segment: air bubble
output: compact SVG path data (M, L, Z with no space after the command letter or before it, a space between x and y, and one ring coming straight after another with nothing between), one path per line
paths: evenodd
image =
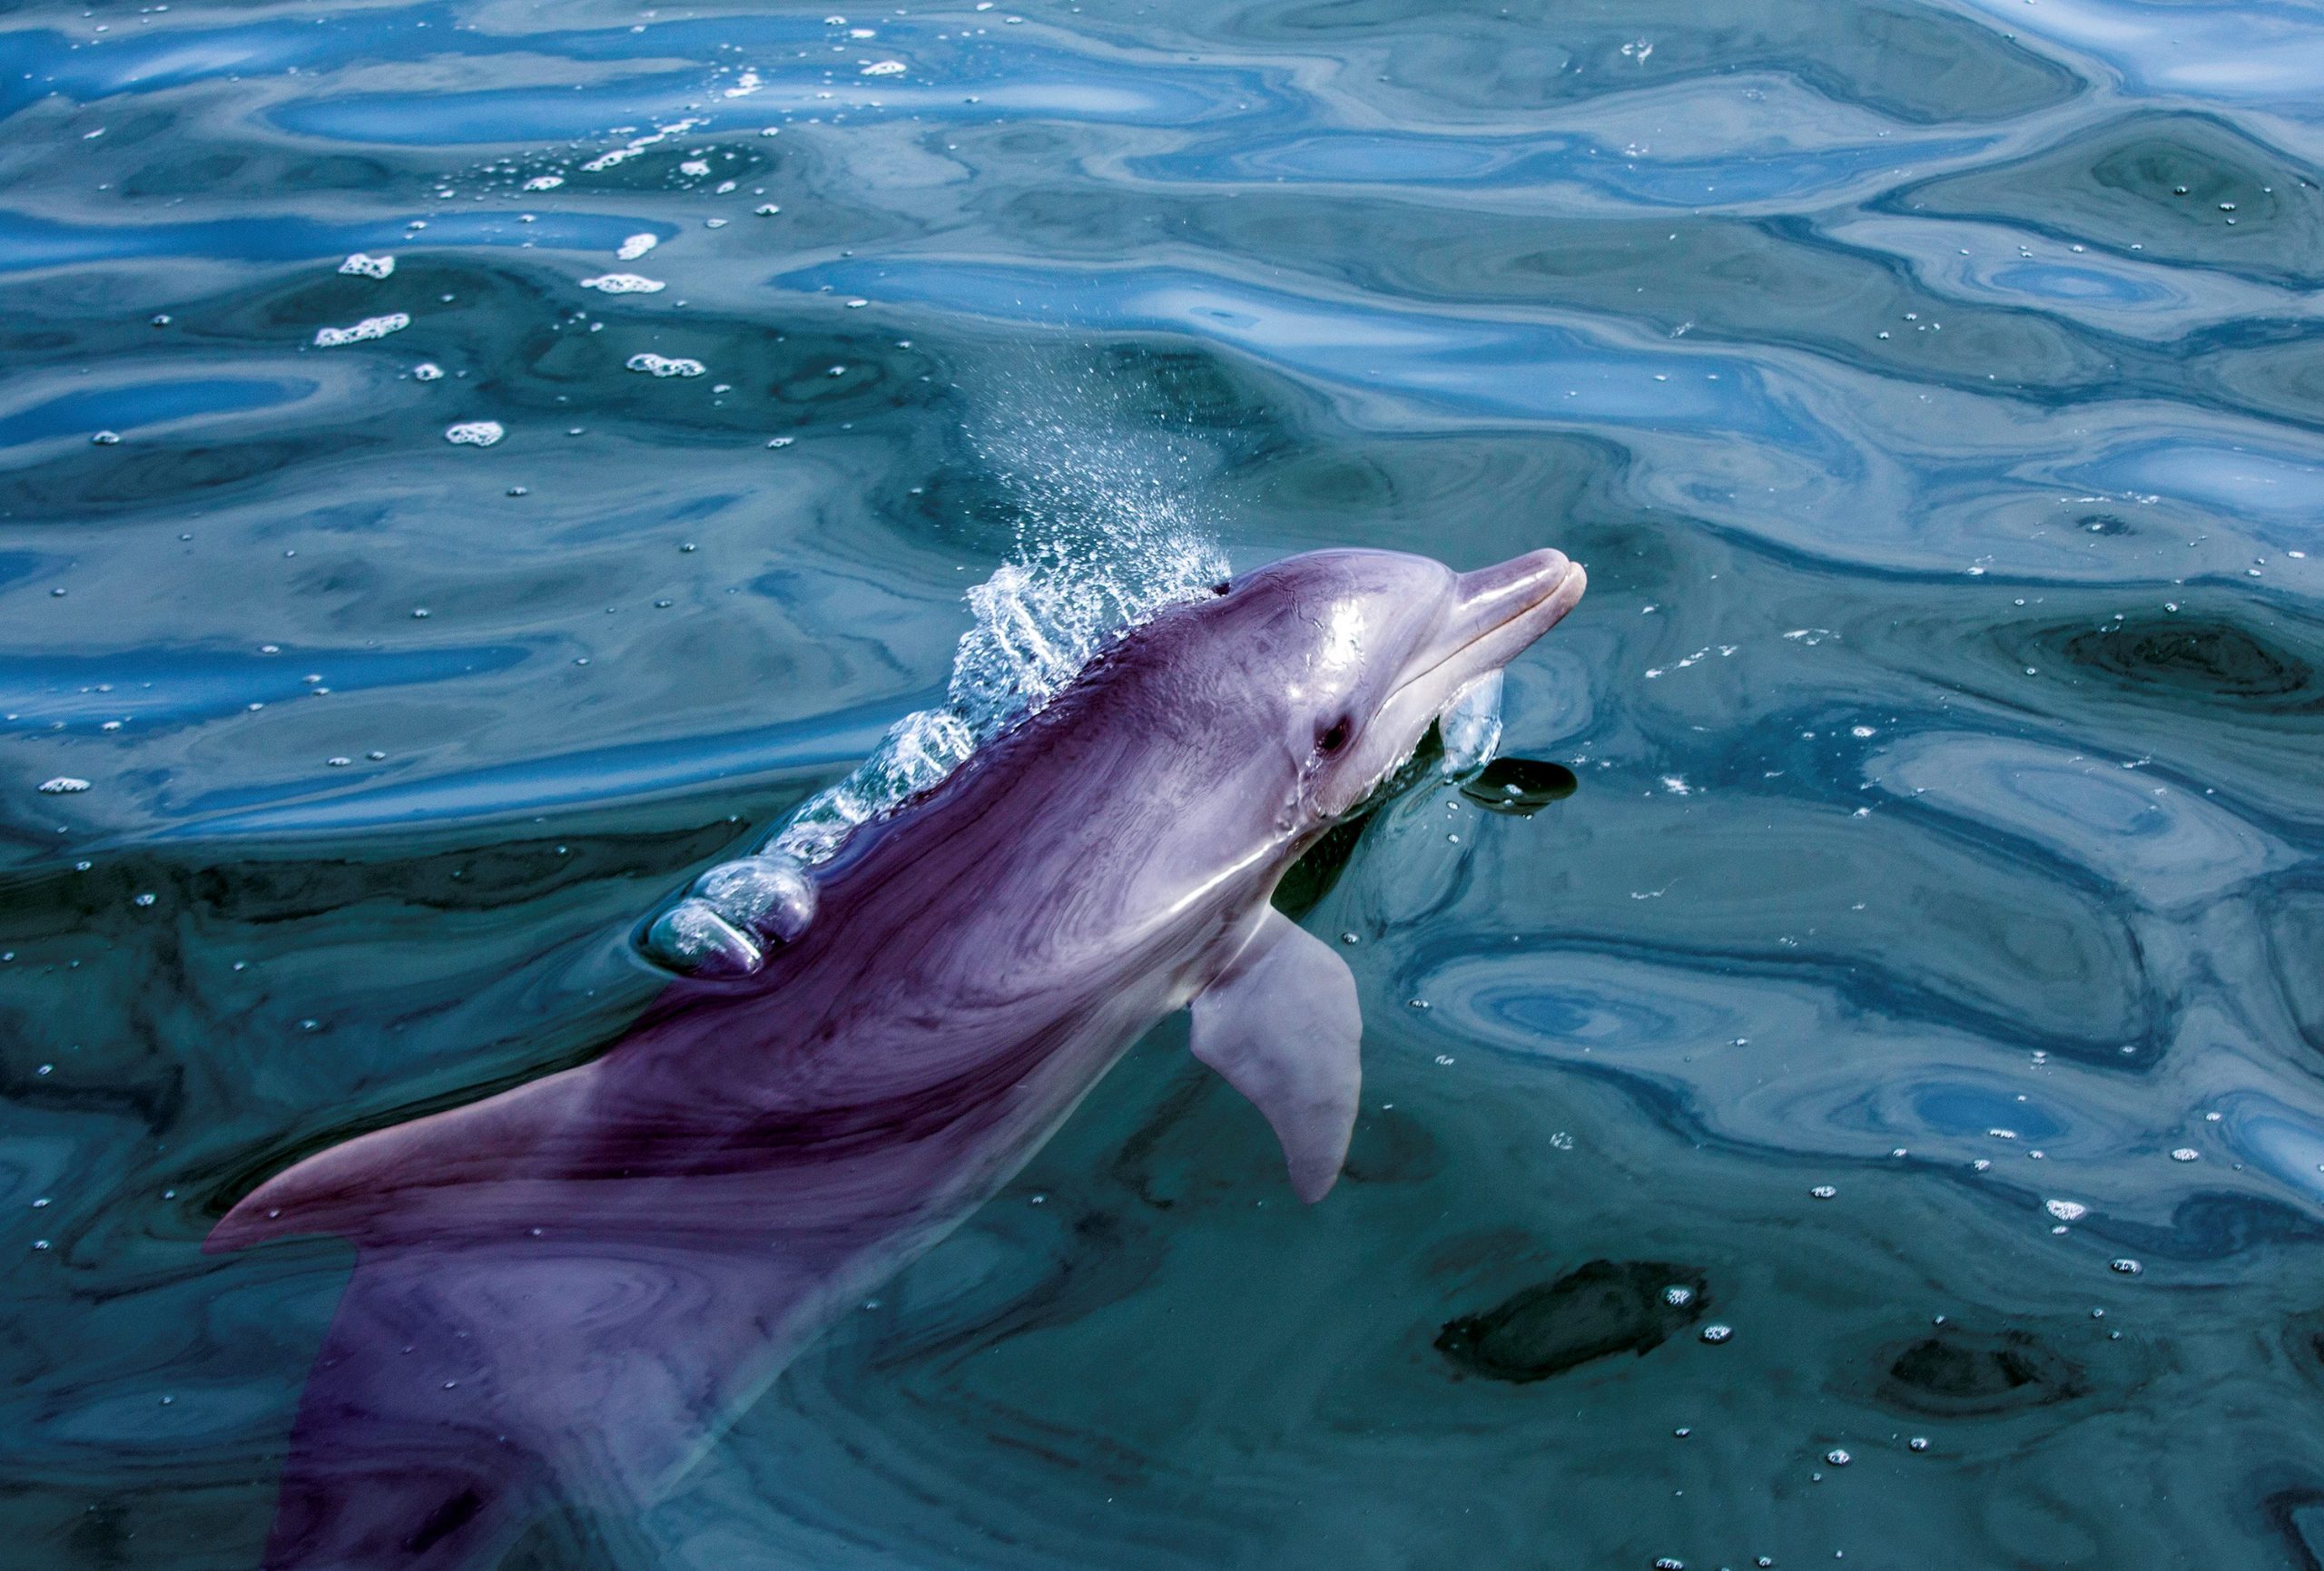
M671 908L651 925L643 942L646 952L669 968L694 976L724 977L748 975L759 969L763 961L758 945L734 927L705 901L690 898Z
M705 374L706 368L700 361L684 358L667 358L650 352L645 352L631 357L625 363L626 368L662 378L694 378Z

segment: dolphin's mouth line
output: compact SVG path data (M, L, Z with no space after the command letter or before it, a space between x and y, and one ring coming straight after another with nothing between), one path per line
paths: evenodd
M1569 563L1565 572L1540 598L1518 609L1503 619L1482 630L1438 659L1425 670L1398 683L1391 692L1391 700L1414 686L1427 681L1475 648L1552 601L1573 579L1579 569L1578 565ZM1449 705L1455 693L1446 697Z

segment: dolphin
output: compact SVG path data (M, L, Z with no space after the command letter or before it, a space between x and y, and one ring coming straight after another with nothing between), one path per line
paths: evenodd
M960 1222L1015 1174L1137 1038L1175 1010L1191 1008L1191 1048L1266 1116L1303 1201L1321 1200L1341 1170L1358 1107L1360 1017L1355 980L1337 952L1275 911L1269 896L1295 859L1387 782L1466 689L1498 673L1581 598L1584 571L1551 549L1466 574L1403 553L1339 549L1288 557L1163 610L1117 640L1052 700L891 815L862 826L812 877L812 902L777 878L764 965L750 974L676 978L602 1056L473 1104L370 1132L310 1156L264 1182L215 1224L210 1251L320 1232L352 1240L358 1261L301 1398L265 1561L279 1571L455 1567L487 1561L551 1505L631 1514L656 1500L823 1326Z

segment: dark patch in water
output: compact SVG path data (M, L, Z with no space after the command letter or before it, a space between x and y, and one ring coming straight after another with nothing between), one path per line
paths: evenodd
M1593 1260L1554 1281L1524 1289L1492 1310L1446 1322L1433 1345L1463 1370L1510 1383L1528 1383L1549 1378L1593 1360L1628 1350L1641 1356L1697 1320L1709 1304L1703 1274L1695 1269L1651 1262L1622 1262ZM1671 1302L1673 1288L1686 1290L1683 1302Z
M2137 246L2142 260L2227 267L2290 287L2313 289L2319 276L2314 264L2324 235L2324 194L2293 158L2207 114L2136 114L2098 128L2013 165L1994 164L1890 193L1881 205L1947 216L2012 220L2032 228L2127 252Z
M1528 818L1546 805L1571 795L1578 789L1579 780L1571 770L1552 762L1520 758L1497 758L1462 785L1462 794L1474 803L1494 812Z
M1948 1329L1908 1345L1894 1355L1876 1394L1882 1401L1918 1412L1952 1417L1986 1416L2065 1401L2088 1389L2077 1367L2026 1332L1978 1333Z
M2309 707L2314 702L2315 672L2302 658L2232 623L2146 616L2069 635L2053 633L2066 658L2076 665L2143 689L2228 700L2273 709Z
M1374 814L1367 813L1334 825L1284 874L1272 898L1275 907L1294 921L1302 919L1320 904L1344 874Z
M2324 1242L2324 1232L2305 1211L2266 1196L2212 1192L2192 1194L2174 1207L2169 1227L2111 1219L2102 1228L2103 1235L2130 1255L2188 1261L2215 1261L2238 1256L2258 1247Z
M2294 1365L2312 1381L2324 1385L2324 1309L2293 1316L2286 1323L2284 1333L2285 1348Z
M2315 957L2324 954L2324 890L2309 889L2287 890L2274 903L2267 926L2270 967L2297 1028L2309 1048L2324 1052L2324 974L2320 974Z
M1359 1120L1343 1171L1344 1179L1364 1183L1420 1183L1436 1177L1442 1167L1439 1144L1421 1120L1398 1107L1367 1109Z
M2324 1571L2324 1490L2312 1486L2279 1490L2267 1497L2262 1503L2264 1513L2299 1558L2297 1563L2303 1571Z

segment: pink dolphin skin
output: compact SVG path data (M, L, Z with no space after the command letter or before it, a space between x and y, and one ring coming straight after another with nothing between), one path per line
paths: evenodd
M1361 1026L1354 980L1338 954L1270 908L1275 884L1302 851L1390 776L1464 687L1504 666L1581 600L1582 569L1547 549L1465 574L1405 554L1334 550L1287 558L1163 612L1111 646L1060 695L897 814L865 827L816 871L813 920L747 978L675 981L602 1057L469 1105L360 1135L272 1176L220 1221L206 1247L229 1251L289 1234L338 1232L357 1243L358 1263L303 1394L265 1563L282 1571L488 1565L539 1510L558 1501L625 1512L653 1502L837 1312L944 1235L1014 1174L1136 1039L1172 1011L1191 1006L1194 1050L1267 1115L1303 1199L1319 1201L1336 1178L1356 1115Z

